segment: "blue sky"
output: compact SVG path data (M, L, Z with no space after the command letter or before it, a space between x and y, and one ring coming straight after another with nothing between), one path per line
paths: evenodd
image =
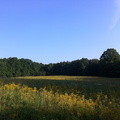
M83 58L93 59L94 58L100 58L101 54L108 48L115 48L120 54L120 0L61 0L4 0L0 2L0 58L16 57L19 58L27 58L37 62L40 62L46 64L50 63L54 63L64 61L70 61Z

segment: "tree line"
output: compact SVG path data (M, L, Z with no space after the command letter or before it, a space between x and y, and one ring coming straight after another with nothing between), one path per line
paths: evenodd
M0 59L0 77L8 77L27 76L32 76L51 75L63 75L87 76L96 76L115 77L120 77L120 55L114 48L110 48L103 52L103 53L100 57L100 59L90 59L84 58L76 60L69 62L52 63L48 64L44 64L36 62L31 61L33 60L27 59L23 59L25 58L20 59L13 57L8 58Z

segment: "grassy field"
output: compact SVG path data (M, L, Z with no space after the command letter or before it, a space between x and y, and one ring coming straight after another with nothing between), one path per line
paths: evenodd
M30 76L25 76L27 77L20 77L14 78L0 79L1 83L0 84L0 119L3 120L57 120L119 120L120 118L120 78L105 78L101 77L83 76L38 76L34 77Z

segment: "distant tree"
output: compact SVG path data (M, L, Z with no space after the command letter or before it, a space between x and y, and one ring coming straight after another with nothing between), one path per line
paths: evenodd
M21 58L23 59L19 59L15 57L0 59L0 77L10 77L25 76L29 76L48 75L76 75L87 76L85 75L93 76L97 76L97 75L101 76L116 77L120 77L120 56L118 52L113 48L110 48L103 52L103 53L100 58L100 60L96 59L89 60L86 58L84 58L76 60L69 62L65 62L45 64L34 62L32 60Z
M53 68L54 64L50 63L50 64L45 65L47 64L43 65L43 69L46 73L46 75L50 75L53 74Z
M88 69L87 69L89 64L89 60L86 58L82 58L79 63L79 74L77 75L88 75Z
M36 62L32 62L30 66L30 75L35 76L39 76L40 75L41 65L40 64Z
M98 75L99 61L98 59L91 59L93 60L89 60L89 64L87 70L88 68L88 75L93 76L97 76Z
M119 71L116 71L118 66L117 65L120 61L120 55L119 54L115 49L111 48L109 49L108 49L105 51L103 53L100 58L100 68L99 66L100 70L99 68L100 74L100 75L105 76L114 77L117 75L115 73Z
M11 57L7 59L6 60L8 72L8 75L6 76L11 77L21 76L20 71L21 64L20 66L19 58L18 60L16 57Z
M31 60L22 58L21 60L20 58L21 70L21 76L29 76L31 72L31 66L33 62Z
M7 68L6 67L6 63L4 61L0 60L0 77L6 77Z
M89 63L89 60L86 58L81 58L83 59L72 61L70 64L70 72L71 70L70 74L73 75L87 75L88 74L87 67Z
M103 53L100 58L100 62L105 64L106 62L106 64L110 63L114 63L120 61L120 55L119 54L115 49L111 48L109 49L108 49L105 51Z

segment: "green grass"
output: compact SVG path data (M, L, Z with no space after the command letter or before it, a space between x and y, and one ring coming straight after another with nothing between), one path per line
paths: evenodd
M35 77L31 76L27 76L25 77L9 78L5 79L1 79L0 96L0 106L2 110L1 109L0 115L2 119L3 120L17 120L15 119L23 120L27 119L28 116L30 120L119 120L120 116L120 78L105 78L101 77L83 76L37 76ZM20 83L22 85L15 85L10 83L14 83L16 84ZM90 101L91 101L94 103L92 107ZM35 93L33 94L35 87L36 87ZM79 103L81 101L84 103ZM67 102L66 100L69 98ZM57 103L56 99L58 99ZM26 86L23 85L28 85ZM11 88L13 87L14 89ZM46 88L44 89L41 88Z
M46 87L47 90L49 90L51 89L56 92L57 91L64 93L72 93L72 92L76 94L83 94L88 98L93 98L95 93L105 94L109 96L110 97L116 97L116 98L120 96L120 78L108 78L102 77L84 76L27 76L25 77L20 77L8 79L1 79L2 82L4 82L4 84L13 83L11 82L18 84L16 83L20 83L22 85L26 85L33 88L36 87L38 89Z

